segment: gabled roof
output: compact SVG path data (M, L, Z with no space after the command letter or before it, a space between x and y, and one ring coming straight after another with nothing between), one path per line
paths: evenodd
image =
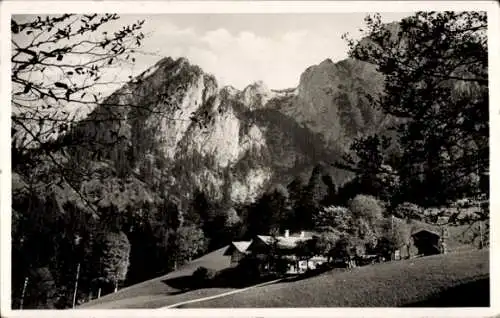
M434 231L426 229L420 229L415 231L410 235L413 236L414 236L420 233L425 232L429 233L435 236L440 237L441 235Z
M232 243L238 251L244 253L246 252L248 247L251 243L253 241L238 241L236 242L232 242Z
M248 245L249 247L252 241L235 241L231 243L231 244L225 252L224 255L231 255L235 249L240 252L243 253L247 253Z

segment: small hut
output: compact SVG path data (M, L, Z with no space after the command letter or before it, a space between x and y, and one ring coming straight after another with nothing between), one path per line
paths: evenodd
M413 239L414 246L418 249L418 254L426 256L430 255L441 254L441 236L437 233L433 231L423 229L415 232L411 235Z
M228 247L224 253L224 256L230 256L231 258L231 266L236 266L244 256L248 254L247 250L250 245L253 241L238 241L236 242L232 242L230 246Z

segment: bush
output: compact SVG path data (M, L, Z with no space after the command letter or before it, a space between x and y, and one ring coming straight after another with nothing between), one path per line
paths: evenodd
M324 271L328 270L332 268L332 264L331 264L327 262L323 262L325 263L321 263L316 266L316 269L319 271Z
M287 272L290 261L289 261L285 259L279 259L277 260L276 261L276 273L279 275L283 275Z
M370 223L374 221L382 218L383 213L384 209L383 204L379 200L372 196L368 195L358 195L350 200L348 204L349 209L355 218L360 218L365 219L370 221Z
M409 219L422 220L423 210L421 207L415 204L407 202L398 205L394 210L394 216L405 219Z
M354 245L349 237L345 236L343 236L336 242L332 250L332 257L335 259L339 259L345 261L349 260L353 255L354 257L353 249Z
M324 230L329 227L336 230L341 231L347 231L351 226L351 213L348 209L344 207L334 206L328 206L321 209L313 216L313 221L317 230L322 229Z
M206 268L207 267L200 266L193 272L192 277L193 286L198 287L206 286L210 283L209 282L213 280L216 275L216 271L215 270Z
M212 282L218 286L235 287L233 288L241 287L244 285L239 279L243 276L239 272L237 267L230 267L221 270L217 272Z
M380 237L384 237L390 241L394 242L395 245L399 247L403 245L409 245L411 238L411 228L409 224L405 221L394 218L385 218L381 223L381 233Z
M242 259L236 268L238 273L241 275L241 280L247 282L247 281L251 281L259 279L262 275L263 274L259 265L259 261L255 259L247 257Z
M391 258L392 253L397 249L397 244L394 238L388 237L381 237L378 241L376 249L377 250L377 254L383 257L388 260L392 259Z

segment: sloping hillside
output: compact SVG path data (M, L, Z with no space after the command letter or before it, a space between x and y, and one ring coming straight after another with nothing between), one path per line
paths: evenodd
M221 293L228 290L233 290L230 288L213 288L201 289L190 291L184 291L169 285L168 280L179 277L191 275L200 266L216 270L221 270L230 266L230 257L222 255L228 247L226 246L203 256L182 267L178 270L163 276L150 280L122 289L116 293L110 294L81 305L79 308L84 309L143 308L155 308L169 305L189 299L193 299Z
M394 283L402 285L397 288L405 288L405 273L419 268L423 270L422 275L430 275L431 279L436 279L444 284L453 284L457 281L468 280L477 269L483 275L488 275L488 254L484 252L467 252L463 250L472 249L475 242L468 225L448 227L449 236L447 241L450 253L456 251L461 253L453 253L446 256L428 257L414 260L410 262L406 261L391 263L359 268L354 272L360 274L359 280L371 280L370 276L377 276L379 280L388 279L388 282L378 282L373 286L392 284L393 280L385 276L397 270L400 281L396 277ZM108 309L113 308L156 308L166 306L180 302L219 294L228 291L234 290L234 288L206 288L191 290L184 290L176 285L169 282L184 276L190 276L200 265L218 271L229 267L230 261L229 256L222 256L227 247L224 247L197 259L175 271L157 278L134 285L84 304L80 308ZM436 225L415 221L408 223L403 220L395 218L395 222L402 226L408 227L408 233L418 229L426 229L440 232L440 227ZM337 272L332 272L319 276L332 278L336 282L345 280L345 276L337 277L337 275L348 275ZM349 280L358 279L356 275L347 277L353 288L359 285ZM433 270L440 266L442 260L444 269L437 271L438 275L433 277ZM280 288L294 288L294 283L282 283ZM351 304L339 304L337 299L331 306L351 306ZM415 272L407 277L420 280ZM314 289L316 277L310 279L313 285L309 288ZM478 281L472 284L484 285L485 281ZM219 301L226 306L225 300L221 299ZM320 291L326 287L316 286ZM210 307L203 302L198 305ZM444 272L447 268L452 268L450 272ZM244 302L241 306L245 307L248 303ZM428 277L425 277L424 281L429 281ZM456 269L455 264L461 265ZM257 289L262 291L264 286ZM379 291L374 291L375 296ZM353 292L356 296L359 292ZM273 301L271 306L275 306ZM253 306L251 302L248 306Z
M239 293L211 300L183 305L178 308L199 308L228 307L232 308L259 307L378 307L424 306L428 307L451 306L489 306L489 250L474 250L420 258L357 268L351 271L330 271L311 278L290 280L252 289ZM216 295L236 289L230 288L205 288L185 291L169 285L168 280L192 274L194 270L200 266L220 270L229 267L229 257L222 256L227 246L195 260L175 272L132 286L82 305L78 308L88 309L159 308L185 301Z
M340 272L331 271L312 278L288 282L283 282L253 289L221 298L186 305L182 308L255 307L390 307L413 306L449 306L453 307L484 306L489 306L489 250L460 252L361 267L345 272Z

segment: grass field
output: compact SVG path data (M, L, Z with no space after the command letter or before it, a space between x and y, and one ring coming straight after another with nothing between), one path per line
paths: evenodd
M191 299L199 298L221 293L232 290L234 288L209 288L186 291L181 289L176 288L169 284L168 280L184 276L190 275L200 266L202 266L216 270L221 270L229 267L231 259L227 256L222 256L227 247L224 247L201 257L182 267L179 270L157 278L150 280L122 289L116 293L110 294L81 305L77 309L103 309L126 308L156 308Z
M443 306L458 307L489 306L489 250L475 250L432 256L356 268L349 272L327 272L312 278L290 282L282 282L250 290L222 298L184 305L179 308L202 308L227 307L231 308L280 307L396 307L409 306L413 307L426 306L438 307Z

